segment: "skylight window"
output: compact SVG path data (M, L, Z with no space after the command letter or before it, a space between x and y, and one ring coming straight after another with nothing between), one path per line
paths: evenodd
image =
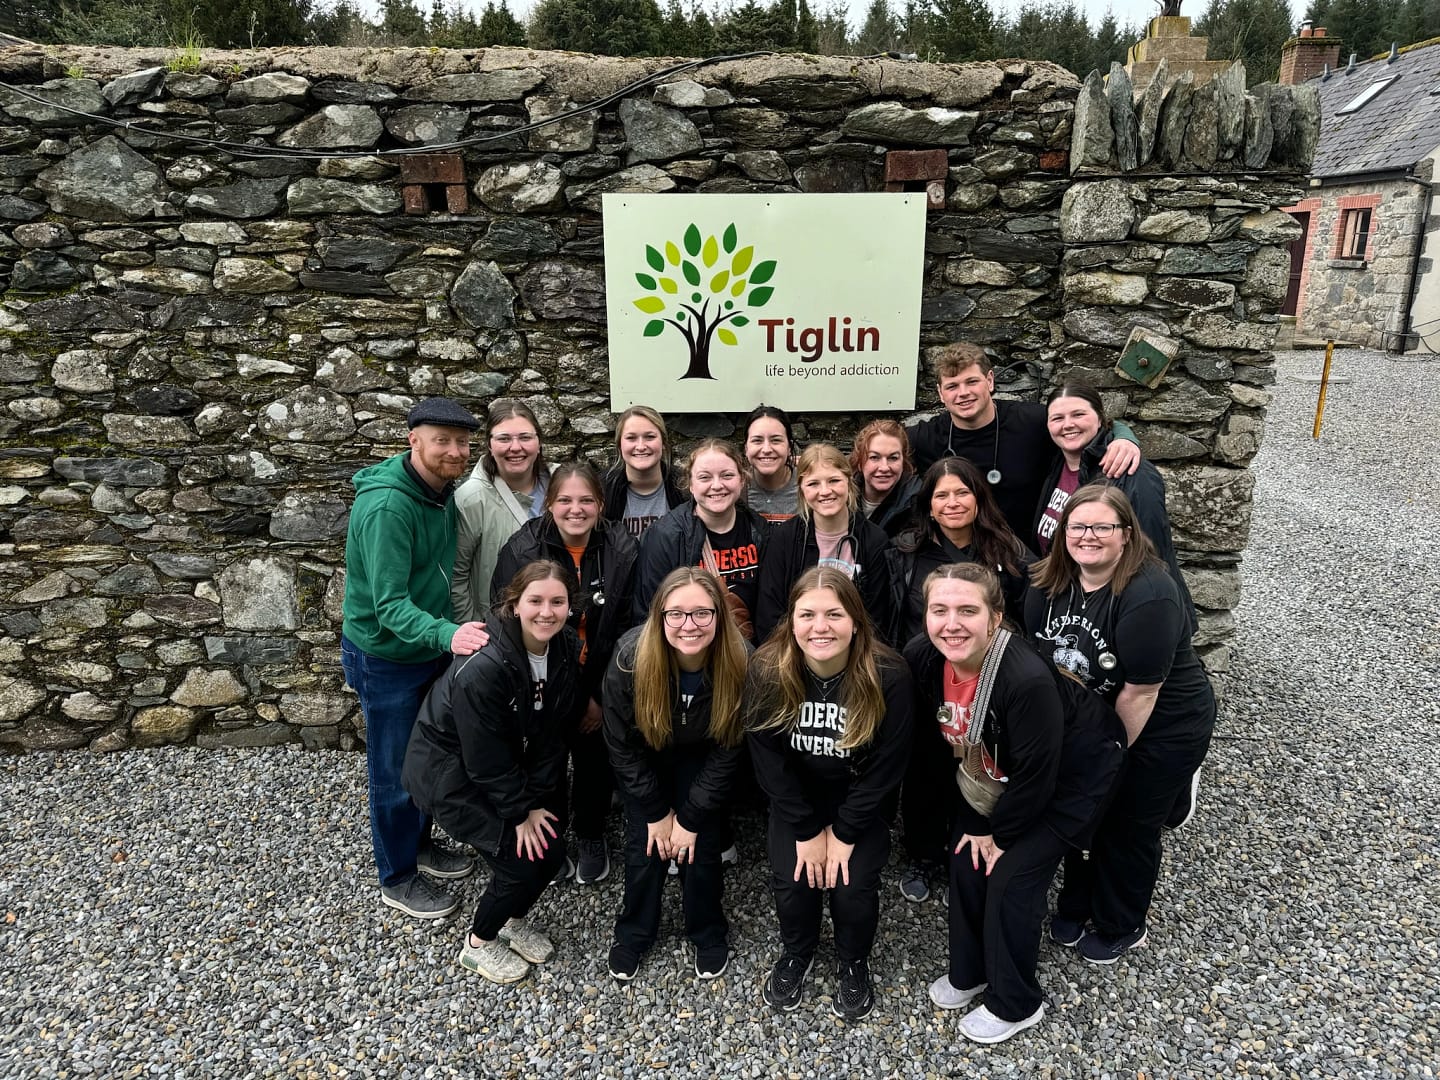
M1392 76L1370 84L1348 103L1337 111L1337 115L1343 115L1357 111L1369 102L1395 80L1399 76Z

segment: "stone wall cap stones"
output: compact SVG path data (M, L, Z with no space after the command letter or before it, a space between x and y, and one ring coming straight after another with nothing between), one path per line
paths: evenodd
M113 108L135 105L156 96L165 82L166 71L164 67L157 65L115 78L104 87L102 95L107 103Z
M442 102L466 102L518 101L545 81L545 73L533 68L507 68L484 72L473 72L445 75L409 88L401 95L408 100Z
M302 101L310 90L311 81L303 76L276 72L269 72L242 80L231 85L226 97L227 103L244 106L248 105Z
M0 82L0 110L19 120L38 125L48 126L63 125L79 126L88 122L70 111L92 114L106 114L109 110L101 92L100 84L93 78L61 78L47 81L39 85L30 85L21 87L29 97L23 96Z

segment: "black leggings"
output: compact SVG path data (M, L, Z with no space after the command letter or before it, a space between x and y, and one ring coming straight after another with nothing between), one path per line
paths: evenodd
M881 818L872 823L856 842L849 863L849 884L840 884L830 891L830 905L837 959L842 962L868 959L878 926L880 874L890 854L890 826ZM772 874L772 884L783 943L788 953L807 960L816 952L826 889L811 887L806 879L794 880L797 838L793 828L771 811L767 840Z
M607 749L601 729L583 734L576 725L566 730L565 739L573 773L562 780L552 804L561 808L558 830L563 838L567 826L572 824L577 839L598 840L604 837L614 780Z
M470 931L481 940L493 940L501 927L511 918L523 918L547 886L558 874L564 863L566 845L552 838L542 858L534 861L516 855L516 833L514 827L507 825L502 835L498 852L480 851L492 870L490 879L478 903Z

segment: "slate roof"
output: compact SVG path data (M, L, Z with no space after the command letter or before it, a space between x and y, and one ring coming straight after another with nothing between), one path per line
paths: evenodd
M1383 58L1360 63L1348 74L1342 66L1327 79L1310 80L1320 90L1322 125L1311 176L1324 178L1408 169L1440 146L1440 40L1400 54L1392 63ZM1357 111L1342 115L1338 112L1371 84L1395 75L1397 79Z

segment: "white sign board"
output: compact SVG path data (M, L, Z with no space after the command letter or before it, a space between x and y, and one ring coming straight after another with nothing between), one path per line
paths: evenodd
M800 412L910 410L915 402L925 220L925 194L607 194L602 198L612 410L644 403L665 412L747 412L761 402Z

